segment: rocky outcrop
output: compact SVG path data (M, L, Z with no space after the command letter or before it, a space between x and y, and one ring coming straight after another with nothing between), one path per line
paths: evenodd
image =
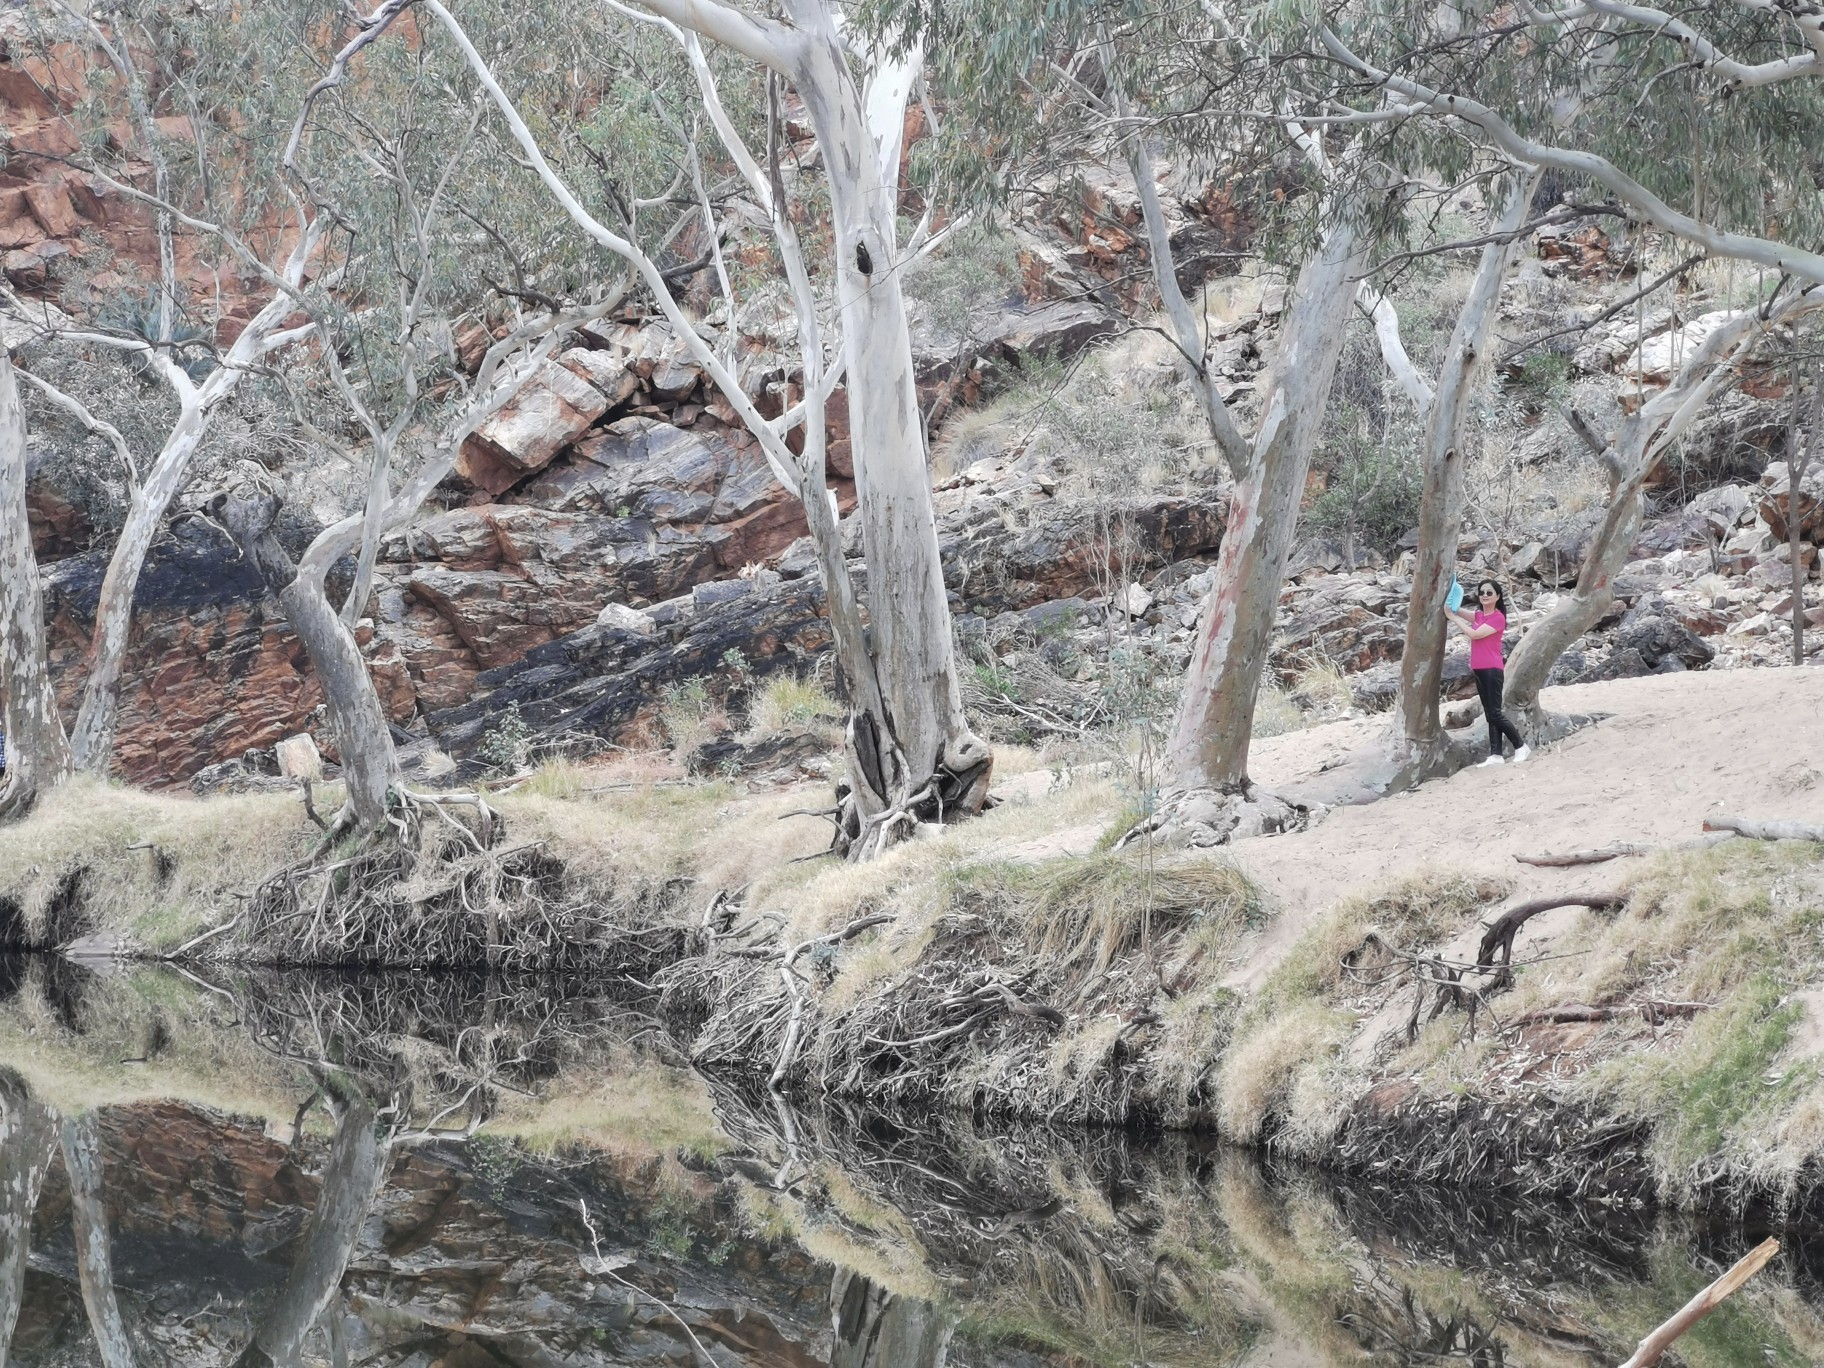
M205 766L315 726L322 695L302 648L252 571L222 534L206 523L185 520L154 548L140 581L129 662L123 678L116 771L136 782L158 785L182 784ZM60 561L46 573L51 662L65 716L75 716L107 553L96 551ZM399 647L366 631L362 635L389 718L402 724L412 718L416 699Z

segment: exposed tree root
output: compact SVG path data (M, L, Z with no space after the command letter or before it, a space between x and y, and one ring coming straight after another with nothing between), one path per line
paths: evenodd
M423 795L397 785L389 791L383 823L366 833L356 832L349 808L337 814L312 854L272 874L253 892L241 917L240 947L261 961L305 965L384 965L415 968L484 966L504 970L557 969L616 962L634 972L648 972L681 950L682 929L615 927L569 883L563 864L534 843L507 845L502 821L480 793Z
M867 811L849 784L838 785L835 809L814 815L827 816L835 823L831 852L854 863L871 859L912 836L920 825L953 822L975 816L987 805L987 791L992 765L991 757L958 773L941 768L914 791L874 812Z
M1173 985L1194 980L1203 937L1239 934L1253 907L1245 881L1230 867L1199 860L1176 868L1104 853L1055 872L985 869L957 881L934 925L917 929L916 954L833 1006L821 992L834 980L837 944L867 934L897 938L868 907L838 930L812 938L786 934L782 925L715 907L708 919L709 949L659 974L660 1013L676 1033L692 1038L692 1060L703 1066L770 1078L774 1088L794 1094L854 1097L882 1104L943 1104L1004 1116L1049 1116L1120 1125L1153 1117L1189 1125L1207 1104L1206 1079L1153 1064L1149 1051Z
M1211 789L1194 789L1166 797L1154 812L1135 824L1114 846L1118 850L1148 838L1169 849L1211 847L1250 837L1300 831L1321 821L1327 810L1323 806L1298 804L1250 783L1242 792L1226 793Z

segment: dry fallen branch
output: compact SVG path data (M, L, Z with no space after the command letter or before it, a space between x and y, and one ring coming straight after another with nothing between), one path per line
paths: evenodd
M1653 1368L1671 1344L1719 1306L1769 1262L1780 1249L1779 1241L1770 1237L1700 1292L1680 1310L1641 1341L1635 1352L1620 1368Z
M1619 892L1604 892L1561 895L1529 901L1506 911L1490 923L1478 948L1477 967L1484 969L1500 964L1504 969L1511 964L1513 941L1519 929L1534 916L1566 906L1580 906L1597 910L1609 910L1620 906L1626 901L1626 895Z
M1515 854L1515 861L1529 865L1551 867L1567 867L1605 862L1612 859L1649 854L1653 848L1648 846L1618 842L1608 846L1594 849L1561 853Z
M1728 833L1752 839L1765 840L1797 840L1824 842L1824 826L1809 824L1786 820L1761 821L1733 816L1720 816L1704 820L1704 830L1708 832Z
M1677 1001L1642 1001L1644 1002L1598 1006L1572 1004L1537 1009L1517 1017L1513 1023L1516 1027L1534 1024L1560 1024L1600 1022L1637 1015L1652 1025L1658 1025L1669 1019L1688 1018L1712 1007L1712 1003Z

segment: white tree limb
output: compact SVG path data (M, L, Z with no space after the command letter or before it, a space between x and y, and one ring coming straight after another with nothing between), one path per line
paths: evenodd
M1430 113L1461 120L1481 129L1498 148L1515 160L1583 175L1607 187L1649 224L1699 245L1714 255L1747 261L1812 282L1824 285L1824 255L1786 243L1720 229L1679 212L1605 158L1592 153L1559 148L1525 138L1492 109L1466 97L1437 91L1376 67L1356 55L1327 27L1319 35L1327 50L1340 61Z
M78 400L39 377L25 370L15 368L15 374L42 394L53 404L72 415L91 432L107 440L124 467L131 485L136 488L141 484L137 461L123 436L116 427L99 418Z
M1404 346L1397 311L1390 301L1364 280L1358 288L1357 305L1373 322L1383 359L1396 382L1412 401L1422 416L1428 412L1435 400L1435 391L1411 360Z
M493 100L535 173L577 226L600 245L630 264L646 285L671 326L754 434L773 472L788 489L795 488L795 457L781 436L760 413L735 376L713 352L678 305L656 263L636 245L603 224L588 211L550 165L521 116L460 24L439 0L424 0L424 6L444 26ZM656 1L646 6L661 14L673 7L693 13L700 9L721 10L720 6L702 4L702 0L683 0L675 7ZM730 11L731 18L758 24ZM696 23L680 19L688 27L697 28Z

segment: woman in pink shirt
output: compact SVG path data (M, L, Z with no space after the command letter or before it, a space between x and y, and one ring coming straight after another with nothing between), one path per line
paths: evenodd
M1529 758L1530 752L1517 729L1502 713L1504 674L1503 639L1506 623L1504 594L1496 583L1485 579L1477 585L1476 593L1479 606L1472 616L1466 612L1445 610L1454 623L1470 640L1470 663L1488 725L1490 754L1482 766L1503 765L1503 738L1511 740L1515 748L1513 761L1520 764Z

